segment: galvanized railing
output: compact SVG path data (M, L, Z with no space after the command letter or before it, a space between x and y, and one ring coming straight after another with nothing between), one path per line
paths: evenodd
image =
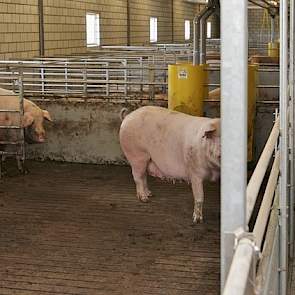
M55 58L57 59L49 58L39 60L23 61L4 61L0 62L0 87L12 90L17 92L18 86L16 83L19 71L23 71L23 76L24 94L28 96L49 97L78 97L88 98L131 97L136 96L143 99L152 99L157 98L157 95L167 94L168 90L168 66L171 62L169 55L161 55L161 60L158 55L153 55L153 58L144 56L131 56L123 58L119 57L95 57ZM261 72L277 72L278 68L275 66L270 67L269 66L258 69ZM259 84L256 88L278 88L278 85L273 85ZM220 71L219 67L215 65L206 69L211 73ZM211 89L219 87L220 83L209 83L203 86L207 86Z
M23 71L23 80L25 92L29 94L34 94L43 96L50 95L73 96L80 95L85 97L92 96L110 96L142 94L143 93L148 95L152 99L155 93L167 93L167 62L150 62L140 58L134 58L94 58L75 61L71 60L45 61L41 61L38 63L32 63L24 62L20 63L0 62L0 87L13 90L14 92L18 88L15 84L16 77L21 68Z
M0 118L1 116L0 129L1 134L0 137L0 179L2 176L4 171L3 166L4 162L7 157L14 157L17 162L18 170L22 173L26 173L25 164L25 137L23 125L24 106L24 102L23 79L22 71L20 71L16 81L18 85L18 95L10 91L0 90ZM8 97L13 97L15 104L6 104ZM9 120L5 120L4 118L10 118ZM4 102L1 100L4 99Z
M278 261L278 243L279 239L278 230L279 223L278 222L279 217L278 204L278 184L280 160L279 153L277 149L279 136L279 118L277 118L267 142L256 167L247 186L247 222L249 223L251 217L252 217L257 199L263 180L265 180L267 169L271 165L271 171L267 181L260 207L256 217L253 229L250 233L237 229L235 246L233 259L224 289L223 294L228 295L261 294L270 294L269 292L278 281L279 272ZM272 163L272 155L274 159Z

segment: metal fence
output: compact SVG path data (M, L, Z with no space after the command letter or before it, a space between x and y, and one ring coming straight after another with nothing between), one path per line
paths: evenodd
M23 78L24 94L28 96L49 97L75 97L77 96L85 98L110 97L129 97L134 96L151 99L157 98L157 95L167 94L168 88L168 65L179 63L191 63L193 53L191 44L159 44L150 47L136 46L131 47L123 46L103 46L99 49L92 49L89 53L82 55L41 58L37 58L30 60L0 61L0 87L12 90L17 92L18 88L17 81L19 72L23 72ZM216 52L211 58L219 58L218 54L221 41L212 39L208 41L208 51ZM209 67L209 71L219 71L219 67L217 62L217 66ZM210 90L220 84L209 83ZM271 85L260 85L257 87L270 87ZM276 84L271 87L277 87Z
M279 114L256 168L247 186L246 185L247 166L246 159L246 143L245 132L247 123L246 119L247 91L247 55L247 10L246 3L240 4L233 0L223 1L221 17L224 20L222 30L224 38L222 42L223 49L222 56L222 93L223 97L222 108L222 191L221 195L222 201L221 223L222 227L221 262L222 293L228 295L262 294L287 295L288 267L290 259L293 255L294 241L294 92L294 32L295 10L294 1L290 1L290 7L287 0L280 0L280 91ZM235 11L236 16L239 20L239 25L228 19L228 11ZM290 24L287 19L290 8ZM228 40L235 40L234 44L230 44ZM290 38L287 33L290 25ZM231 98L235 94L238 99ZM267 186L262 186L263 180ZM256 206L258 212L252 209ZM248 227L253 223L253 229ZM256 198L260 194L262 199Z

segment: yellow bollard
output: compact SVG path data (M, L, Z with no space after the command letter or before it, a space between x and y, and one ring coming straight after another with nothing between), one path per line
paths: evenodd
M203 116L203 105L204 99L208 97L208 87L203 85L208 84L208 72L204 70L206 69L206 65L178 64L174 65L168 65L168 109L174 110L188 114L198 116Z

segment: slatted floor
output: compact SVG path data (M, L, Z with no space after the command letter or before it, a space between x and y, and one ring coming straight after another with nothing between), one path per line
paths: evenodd
M190 189L186 184L170 184L151 179L150 186L155 195L150 203L142 204L136 198L129 167L29 162L30 174L22 177L10 170L9 175L0 181L0 294L35 295L51 294L124 295L140 294L201 295L219 294L219 193L216 185L206 185L205 220L204 225L191 226L192 200Z

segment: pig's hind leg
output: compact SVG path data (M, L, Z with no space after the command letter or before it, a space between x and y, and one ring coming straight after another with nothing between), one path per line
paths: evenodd
M150 160L150 156L147 154L143 153L139 156L138 154L135 159L129 160L132 170L133 177L136 185L137 196L139 200L143 202L147 202L149 201L149 197L153 195L152 194L147 185L147 167Z
M203 205L204 197L203 184L203 180L197 177L193 177L191 180L193 193L194 199L194 206L193 219L193 223L198 223L198 222L202 223L203 221Z

